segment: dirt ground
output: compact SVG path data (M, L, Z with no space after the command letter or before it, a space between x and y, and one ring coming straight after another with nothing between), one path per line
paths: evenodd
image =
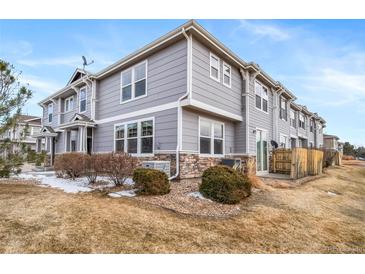
M191 216L178 213L155 206L137 199L123 198L110 198L105 193L99 192L76 194L67 194L59 190L36 186L30 183L18 181L0 181L0 253L7 253L365 253L365 164L357 161L346 161L344 166L326 170L327 176L304 184L295 188L279 188L255 193L241 204L241 213L237 216L223 219Z

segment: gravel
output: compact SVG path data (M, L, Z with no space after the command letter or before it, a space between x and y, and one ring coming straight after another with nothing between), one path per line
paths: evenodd
M171 189L170 193L162 196L137 196L133 198L147 203L165 208L177 212L189 215L221 218L234 216L239 214L241 210L241 205L239 204L233 205L221 204L202 197L198 191L200 182L200 179L187 179L171 183Z

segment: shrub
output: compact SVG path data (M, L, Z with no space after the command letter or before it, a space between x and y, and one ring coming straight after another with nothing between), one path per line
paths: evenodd
M98 159L98 165L100 168L99 172L104 174L108 176L116 185L122 185L128 177L132 177L133 171L137 165L137 159L126 153L108 153L106 154L101 154L97 155Z
M220 203L232 204L239 203L243 199L251 194L251 185L247 176L240 173L227 166L215 166L209 168L203 172L202 181L199 190L202 194L205 197Z
M40 166L44 163L46 156L46 152L44 151L40 152L42 153L37 153L35 156L35 164L36 166Z
M82 160L83 166L83 173L87 178L89 183L95 183L98 175L101 170L100 165L100 155L96 154L91 155L85 154L83 157L83 162Z
M146 195L162 195L170 193L170 184L167 175L163 172L159 170L143 168L139 168L134 171L133 176L133 180L137 189L139 194Z
M15 174L19 174L21 171L21 167L23 163L23 158L21 154L22 153L11 153L4 159L0 158L0 177L2 177L9 178L9 177L11 173Z
M73 180L78 177L82 175L84 170L84 154L73 152L69 153L65 153L61 155L57 155L55 158L54 167L55 173L56 171L57 176L62 177L67 176L71 178Z
M343 155L342 158L342 160L355 160L355 157L350 155Z

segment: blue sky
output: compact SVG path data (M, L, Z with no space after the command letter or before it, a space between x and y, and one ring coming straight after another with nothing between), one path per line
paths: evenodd
M307 105L311 111L320 113L327 121L325 132L338 135L342 140L347 140L358 145L365 145L365 20L198 20L198 22L243 59L256 62L275 79L281 82L298 96L298 103ZM186 20L14 20L8 21L0 20L0 57L12 63L17 69L22 71L22 80L29 83L35 94L23 111L29 114L40 115L42 110L37 104L41 99L63 87L67 82L76 67L82 67L81 55L85 55L90 60L95 60L94 64L87 68L94 73L182 24Z

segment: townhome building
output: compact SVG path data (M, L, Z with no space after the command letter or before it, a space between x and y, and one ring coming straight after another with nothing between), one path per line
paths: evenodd
M18 117L18 121L15 126L5 132L0 137L0 142L9 141L11 142L11 146L8 150L3 152L3 156L10 152L14 152L22 150L21 149L20 145L24 145L26 149L29 149L36 152L37 148L36 147L37 139L31 136L38 134L42 127L42 122L41 117L26 115L21 115ZM44 145L40 139L38 150L44 149L42 145Z
M171 178L184 178L199 177L206 168L220 163L222 158L241 159L244 164L250 159L255 159L257 172L268 172L269 152L275 147L313 146L319 148L324 143L322 130L325 125L324 119L300 105L294 103L296 97L284 85L270 77L259 65L241 59L195 21L191 20L181 26L97 73L91 73L81 69L76 69L65 87L38 103L43 108L42 129L35 137L40 141L45 140L45 146L52 162L56 154L73 151L88 153L125 152L137 157L141 162L155 160L169 161L171 165ZM295 124L291 123L293 109Z

